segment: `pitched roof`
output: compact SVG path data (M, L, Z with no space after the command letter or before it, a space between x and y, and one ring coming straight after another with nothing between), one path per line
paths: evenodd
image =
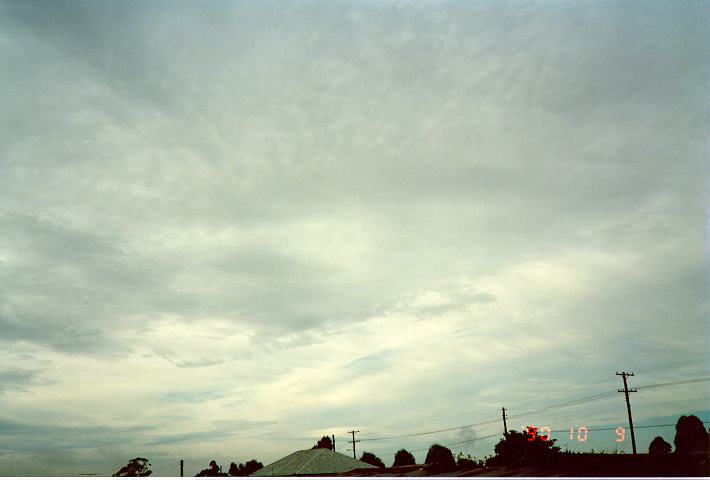
M366 463L328 449L318 448L319 449L300 450L270 464L255 472L251 476L257 477L274 476L311 475L343 473L356 469L369 468L378 468Z

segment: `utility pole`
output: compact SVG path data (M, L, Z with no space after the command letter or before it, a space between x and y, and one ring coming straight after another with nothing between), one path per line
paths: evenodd
M502 409L502 415L504 427L504 434L506 434L507 436L508 430L507 432L506 415L506 410L504 406Z
M334 434L332 434L332 450L335 451L336 451L336 447L335 438Z
M636 455L637 453L634 430L631 409L630 404L629 393L637 392L637 389L629 389L627 383L627 377L635 375L633 373L621 372L622 373L617 372L616 375L621 376L623 380L624 386L623 390L619 389L618 392L622 392L625 393L629 423L631 433L632 445L633 454Z
M352 434L352 439L351 444L352 442L353 458L356 459L356 448L355 444L360 441L359 440L355 440L355 434L360 432L355 430L347 432Z
M184 462L182 458L180 461L180 477L183 477L184 475Z

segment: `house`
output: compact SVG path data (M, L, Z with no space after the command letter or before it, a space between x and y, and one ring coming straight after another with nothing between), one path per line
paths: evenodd
M358 469L376 469L377 467L325 448L317 448L297 451L258 470L250 476L255 477L278 476L297 476L318 475L339 474Z

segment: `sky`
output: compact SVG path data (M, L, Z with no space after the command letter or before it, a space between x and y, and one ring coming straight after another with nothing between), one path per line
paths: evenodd
M1 1L0 10L0 475L111 475L136 456L148 457L156 475L177 475L180 458L191 476L215 458L222 467L255 458L267 464L333 433L338 451L350 455L346 432L359 429L357 452L372 451L390 465L396 449L409 448L420 462L434 441L478 457L490 456L502 430L501 407L508 408L510 429L543 424L560 431L558 444L573 449L631 450L628 438L618 444L613 430L591 432L587 444L569 441L568 428L628 427L619 371L630 372L631 401L636 425L673 424L679 415L693 413L709 421L708 130L708 9L699 1L261 1L159 1ZM672 444L673 427L653 427L636 432L640 452L660 433ZM600 398L532 414L521 414L608 392ZM439 430L444 432L384 440L373 439Z

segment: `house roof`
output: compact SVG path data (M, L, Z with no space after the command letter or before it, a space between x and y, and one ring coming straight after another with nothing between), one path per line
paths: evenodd
M343 473L356 469L378 468L366 463L328 449L319 448L317 449L301 450L293 453L262 468L251 475L255 477L276 476L313 475Z

